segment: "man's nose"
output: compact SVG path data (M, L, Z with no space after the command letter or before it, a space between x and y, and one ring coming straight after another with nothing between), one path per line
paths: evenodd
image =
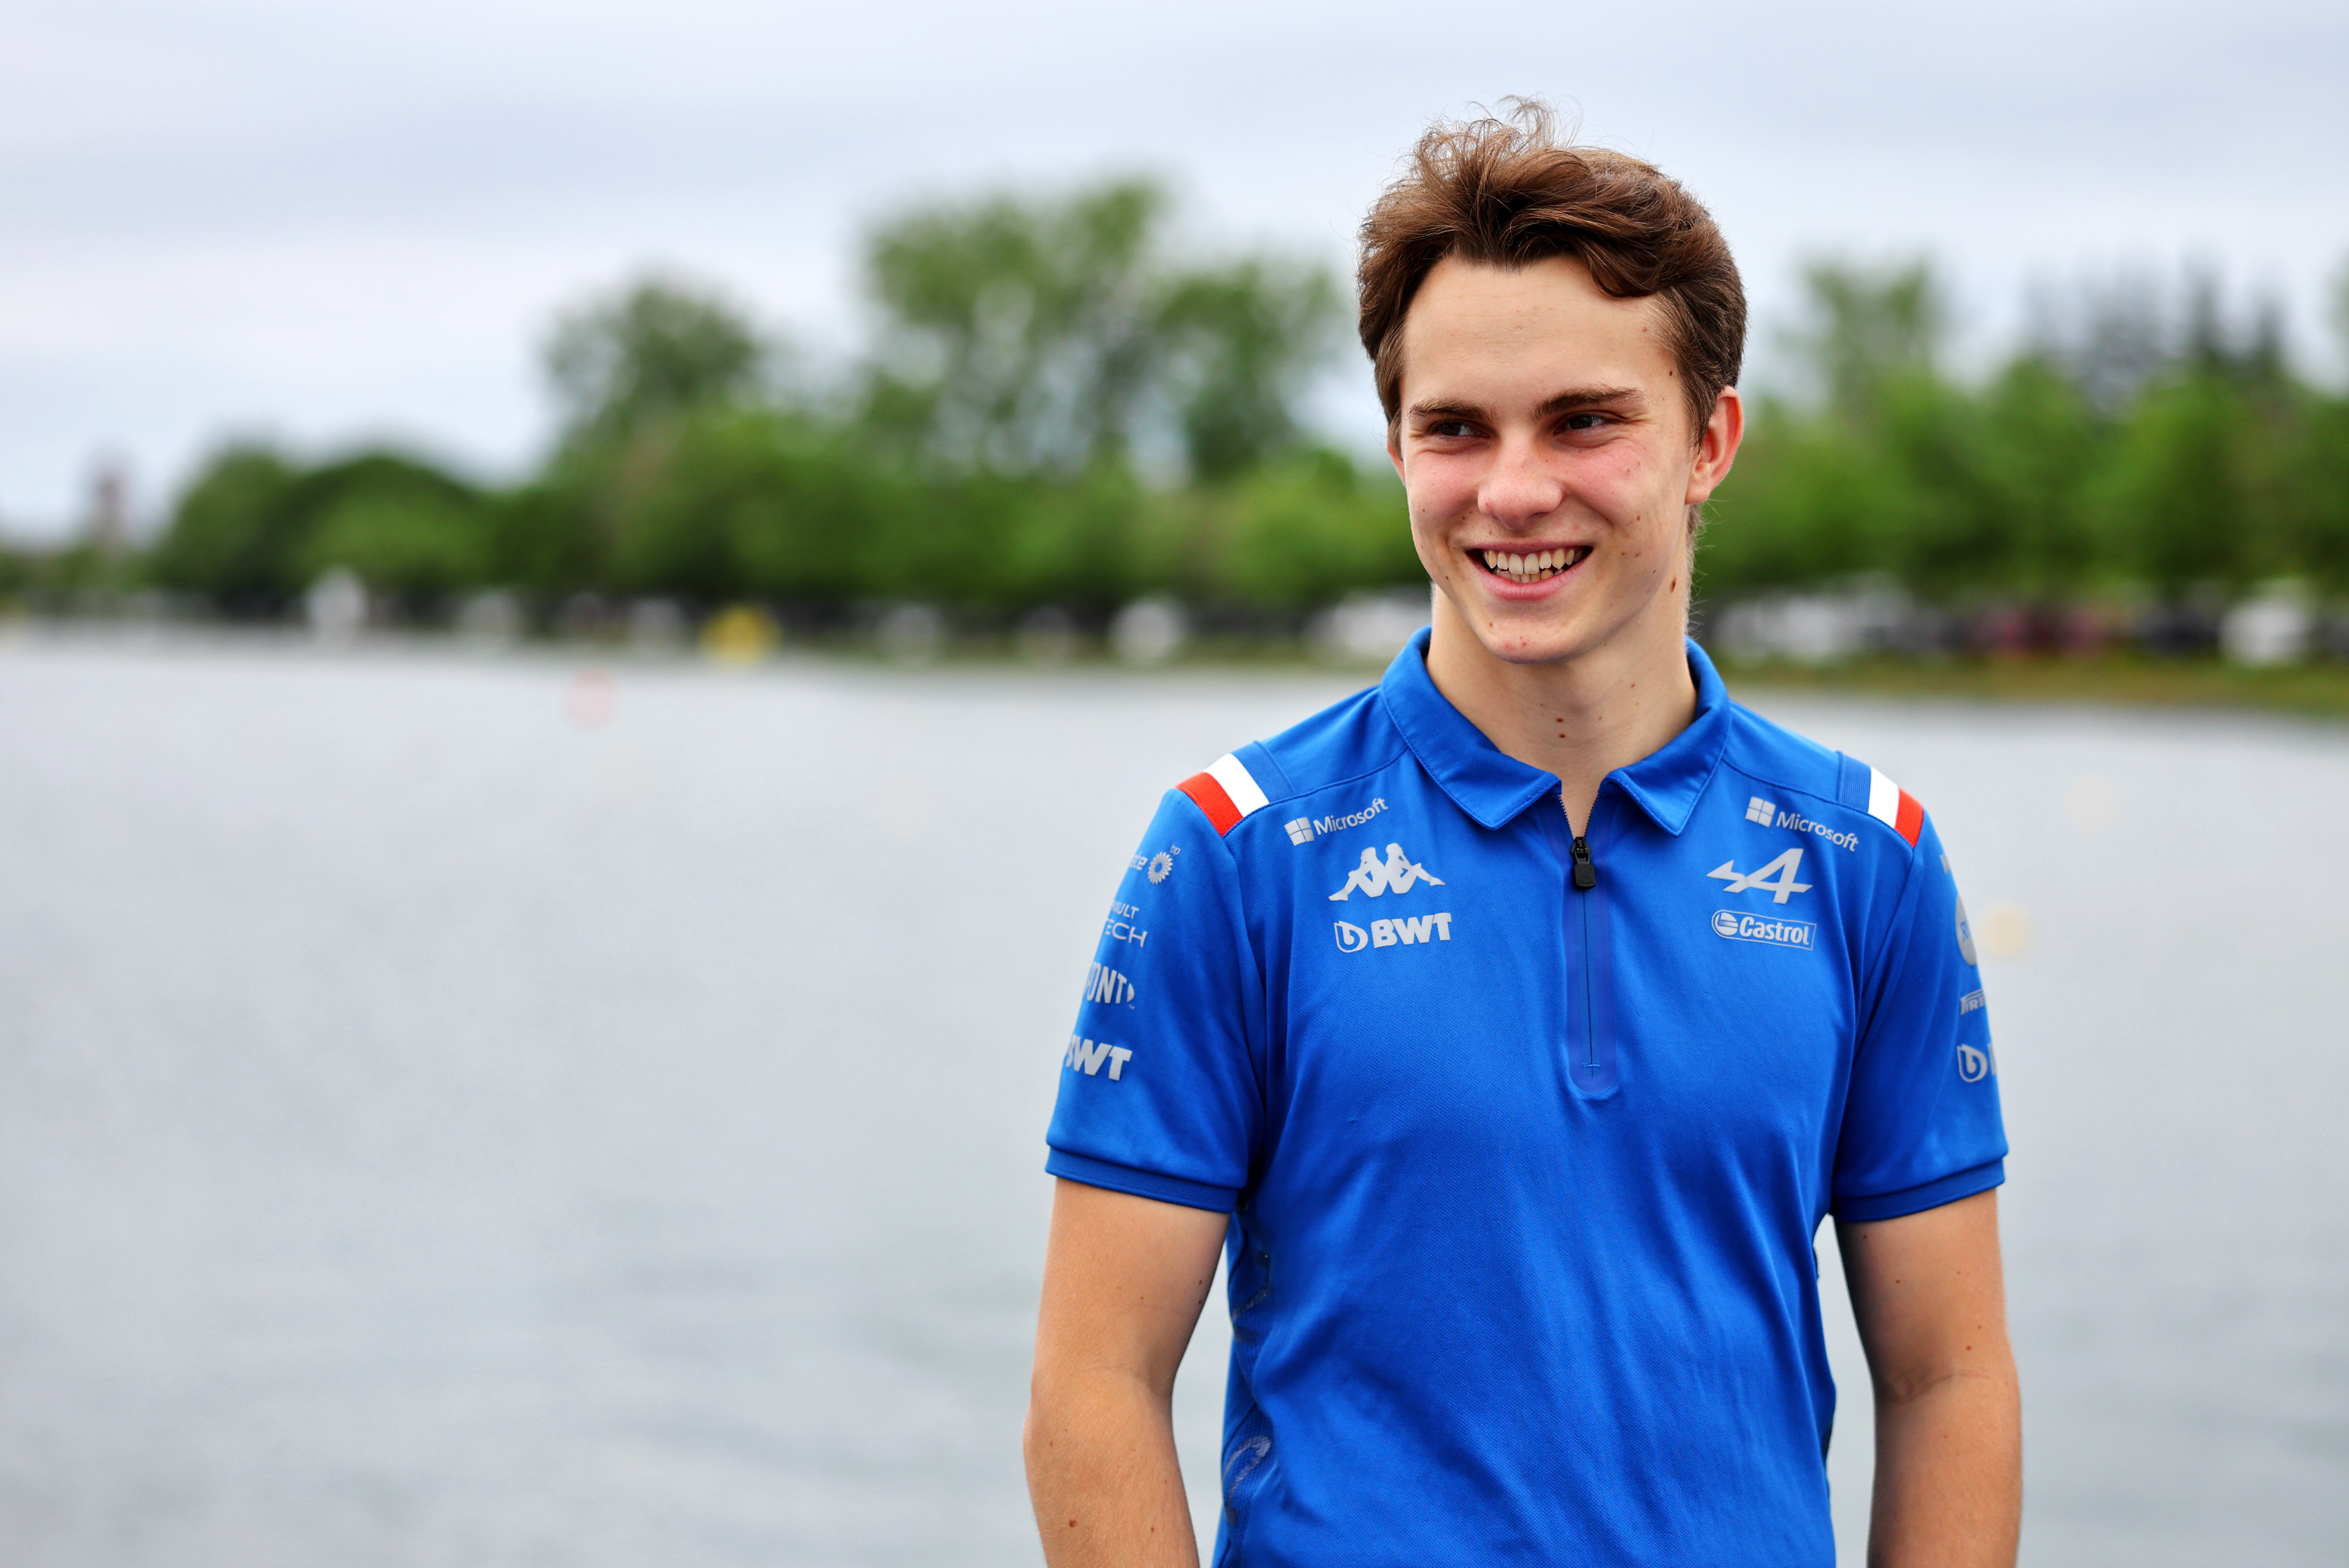
M1516 527L1533 523L1557 510L1563 501L1564 485L1545 462L1535 441L1529 439L1506 439L1496 451L1493 467L1479 492L1480 509L1504 526Z

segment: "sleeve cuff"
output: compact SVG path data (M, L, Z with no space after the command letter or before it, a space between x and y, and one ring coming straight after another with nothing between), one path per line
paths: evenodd
M1997 1187L2003 1182L2003 1160L1999 1159L1916 1187L1887 1194L1838 1196L1832 1201L1831 1213L1838 1220L1858 1221L1884 1220L1933 1209Z
M1161 1201L1226 1214L1235 1210L1238 1195L1237 1190L1129 1168L1054 1148L1050 1152L1045 1168L1049 1174L1100 1188Z

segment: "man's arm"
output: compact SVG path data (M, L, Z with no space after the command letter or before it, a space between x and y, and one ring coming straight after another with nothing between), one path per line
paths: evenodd
M1896 1220L1837 1224L1838 1240L1856 1318L1875 1388L1876 1465L1868 1563L1877 1568L2010 1568L2017 1554L2022 1489L2019 1388L2006 1333L1994 1190Z
M1174 1378L1214 1276L1227 1222L1221 1213L1142 1199L1061 1179L1056 1186L1023 1447L1031 1497L1050 1568L1196 1568L1197 1550L1174 1442L1170 1400Z

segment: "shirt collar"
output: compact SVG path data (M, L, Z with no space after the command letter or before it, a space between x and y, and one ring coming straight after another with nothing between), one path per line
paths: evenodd
M1426 670L1425 658L1431 629L1423 628L1394 659L1381 683L1381 697L1388 715L1421 763L1462 810L1488 828L1497 828L1560 787L1557 777L1503 753L1441 694ZM1689 725L1652 754L1609 775L1665 831L1678 836L1721 761L1728 739L1730 705L1723 685L1705 652L1692 640L1686 643L1690 671L1697 690L1697 712Z

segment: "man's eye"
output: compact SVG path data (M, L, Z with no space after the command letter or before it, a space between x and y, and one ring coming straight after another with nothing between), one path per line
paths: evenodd
M1588 431L1601 428L1610 421L1608 415L1592 412L1586 412L1568 415L1564 422L1566 429L1575 431Z
M1454 420L1437 421L1427 427L1426 433L1432 439L1460 439L1471 436L1475 433L1471 426L1464 421Z

